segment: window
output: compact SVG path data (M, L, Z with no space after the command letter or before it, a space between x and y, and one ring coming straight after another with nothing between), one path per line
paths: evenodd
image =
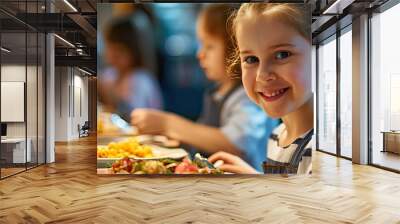
M400 64L398 58L398 52L400 52L400 45L398 40L400 39L400 31L397 27L400 20L400 3L393 7L379 14L375 14L371 19L371 69L371 88L370 109L371 122L370 129L372 145L371 160L373 164L400 171L400 102L399 98L400 94Z
M351 26L349 26L343 30L340 39L340 154L345 157L352 158L352 33Z
M9 99L2 101L0 108L1 114L6 116L1 116L2 132L2 138L0 146L0 178L4 178L11 175L18 173L45 163L45 67L44 69L46 55L45 50L45 35L35 28L28 26L23 22L11 16L1 12L0 17L9 22L0 24L0 42L1 52L0 63L1 99ZM3 4L2 7L19 8L22 16L24 12L31 13L39 13L45 2L41 1L28 2L24 1L16 2L10 1Z
M319 45L318 52L318 89L318 149L324 151L332 153L336 153L336 80L336 36L331 36L326 42Z

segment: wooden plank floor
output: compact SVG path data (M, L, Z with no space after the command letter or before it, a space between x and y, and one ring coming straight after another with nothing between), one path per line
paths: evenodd
M22 167L18 168L1 168L1 176L4 177L9 176L14 174L25 170L25 167L22 168Z
M95 138L86 138L83 140L65 145L57 145L56 163L40 167L4 180L0 181L0 223L209 223L386 223L400 223L400 175L368 166L352 165L350 161L340 159L318 152L314 153L314 174L310 177L293 177L287 178L270 176L210 178L198 177L140 178L132 176L96 176Z

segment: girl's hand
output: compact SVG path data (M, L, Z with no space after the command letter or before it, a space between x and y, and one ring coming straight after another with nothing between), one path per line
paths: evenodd
M209 162L213 163L219 160L225 161L224 162L224 164L218 167L220 169L226 172L228 172L240 174L259 174L256 170L239 157L232 154L221 151L214 154L209 157Z
M140 134L165 134L168 125L169 114L165 112L152 109L136 109L131 112L131 124L137 127Z

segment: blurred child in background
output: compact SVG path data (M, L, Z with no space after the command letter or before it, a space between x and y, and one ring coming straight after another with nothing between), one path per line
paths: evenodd
M104 33L105 45L105 55L106 61L111 67L103 72L99 78L99 99L103 106L103 110L116 113L128 121L130 120L130 114L133 109L140 108L147 108L162 109L162 99L160 87L155 77L145 65L144 60L144 50L141 45L140 34L141 31L135 23L134 17L125 17L116 19L106 28Z

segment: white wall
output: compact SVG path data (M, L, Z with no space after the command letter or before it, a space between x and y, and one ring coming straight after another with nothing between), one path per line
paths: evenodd
M78 136L78 130L77 128L78 124L83 125L85 121L88 121L88 77L86 76L81 76L82 73L78 73L78 76L76 73L77 70L75 70L74 81L73 85L75 86L74 89L74 93L75 95L73 96L75 101L73 111L75 111L73 114L72 127L73 127L72 131L72 135L74 136Z
M26 73L26 69L25 65L21 65L15 64L14 65L10 64L11 65L1 65L1 81L11 81L26 82L25 77ZM25 137L25 122L10 122L12 123L7 122L7 137ZM27 88L27 103L35 102L36 96L36 88ZM28 122L35 120L36 124L36 114L28 113ZM36 67L28 66L27 68L28 74L36 73ZM36 81L29 79L29 86L36 86ZM28 106L35 107L36 109L36 103ZM1 108L1 110L7 110L7 108ZM32 125L28 125L28 128L34 126ZM31 114L34 117L30 117Z
M67 74L68 74L68 67L56 67L55 70L55 114L54 112L55 118L55 141L68 141L68 106L69 108L68 102L69 98L68 93L69 78Z
M55 141L70 141L79 138L78 125L83 125L88 119L88 78L81 72L78 69L70 67L56 67L56 71L55 73L56 77L55 106L55 122L56 126Z

